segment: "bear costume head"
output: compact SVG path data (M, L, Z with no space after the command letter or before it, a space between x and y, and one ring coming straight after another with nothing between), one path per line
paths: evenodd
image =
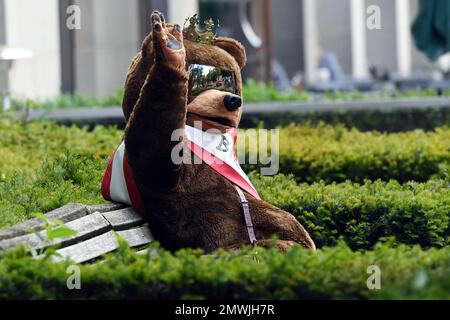
M198 247L210 252L219 248L234 249L250 243L262 246L271 246L273 234L278 237L277 244L280 249L285 250L297 244L314 250L315 246L308 233L292 215L262 200L241 168L234 152L238 125L242 114L242 80L240 71L247 61L244 47L234 39L217 37L212 45L184 38L181 26L166 23L162 14L155 11L151 15L153 32L144 39L141 50L133 59L126 78L123 110L127 123L123 140L110 161L102 183L102 193L106 199L130 204L144 215L155 238L167 249L174 250L185 247ZM187 163L174 161L174 151L180 144L189 147L180 150L195 161ZM195 133L208 137L211 143L203 145L195 139ZM211 153L223 163L208 162L202 155ZM195 131L192 125L201 122L202 130ZM184 133L177 139L172 139L175 131ZM214 129L218 133L210 134L208 129ZM196 150L196 144L202 148Z
M243 106L241 69L246 65L246 54L244 46L239 42L231 38L225 37L216 37L213 44L207 44L186 39L183 40L186 53L186 66L209 66L230 72L235 88L235 92L225 91L211 87L194 96L192 92L192 84L188 83L188 99L186 120L187 124L193 125L194 121L201 121L204 131L212 128L224 131L231 127L237 128L241 118ZM154 62L154 52L152 44L153 35L151 33L143 40L142 51L135 56L129 69L125 84L125 92L122 108L127 122L139 96L140 90L147 75L145 71L150 69ZM150 57L149 62L145 64L143 54L148 53ZM174 25L166 23L166 28L173 29Z

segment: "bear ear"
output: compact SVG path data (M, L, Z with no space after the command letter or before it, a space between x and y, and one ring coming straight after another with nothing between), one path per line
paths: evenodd
M246 62L246 54L244 46L239 42L236 40L230 38L224 37L217 37L216 40L215 45L226 51L234 57L238 64L241 69L245 66Z

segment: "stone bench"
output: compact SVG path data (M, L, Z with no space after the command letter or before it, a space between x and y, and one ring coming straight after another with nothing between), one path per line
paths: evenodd
M34 218L6 229L0 229L0 250L6 250L25 245L34 250L41 252L52 246L58 246L56 252L60 255L52 257L57 261L69 259L77 263L87 262L99 258L105 254L116 250L119 246L115 232L128 243L130 247L139 248L151 242L153 238L149 229L141 216L133 208L112 202L103 204L90 206L78 204L69 204L45 214L50 219L57 219L63 221L67 227L77 232L75 235L63 238L48 239L46 235L45 222L39 218Z

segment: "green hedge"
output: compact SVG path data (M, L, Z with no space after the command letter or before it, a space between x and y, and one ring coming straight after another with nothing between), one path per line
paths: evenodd
M249 78L243 86L243 96L245 101L252 103L264 102L297 101L303 102L326 101L350 101L371 100L375 98L381 99L404 98L435 97L439 96L450 97L450 90L446 89L439 92L433 89L423 89L400 91L396 90L391 92L385 91L381 91L377 95L371 94L368 95L358 91L331 91L320 94L312 93L307 91L299 92L293 90L289 92L278 91L273 84L266 84L262 82L257 82ZM83 107L100 107L121 106L124 92L123 88L118 88L116 91L101 98L96 98L82 95L78 93L72 94L61 94L54 98L40 101L29 99L12 101L12 106L14 110L33 109L38 109L51 110L64 108ZM0 111L3 110L2 100L0 102Z
M335 125L344 124L349 127L354 127L364 131L373 130L395 132L413 130L419 128L430 130L440 126L450 126L450 106L437 108L428 105L428 108L414 109L405 108L395 109L348 111L343 112L339 110L302 112L298 113L293 112L288 114L264 113L256 115L244 115L241 122L241 128L252 128L263 122L265 127L285 126L291 123L302 124L308 122L316 125L322 122ZM243 87L243 95L246 103L295 101L312 103L316 101L340 102L370 100L376 99L417 98L442 96L446 97L450 96L450 89L439 92L433 89L381 92L376 95L371 94L367 95L361 92L355 91L348 92L332 91L319 95L308 92L280 92L271 84L258 83L250 79ZM28 99L23 101L12 101L13 110L21 111L35 109L49 111L57 109L80 107L101 107L120 106L123 98L123 89L119 89L111 94L100 99L81 95L77 93L72 95L62 94L55 98L42 101L36 101ZM0 113L3 108L0 100Z
M92 132L84 128L62 126L49 122L39 122L22 123L0 117L0 228L24 221L32 217L35 212L47 212L70 202L93 203L103 202L100 192L100 181L109 157L122 138L123 132L114 128L96 127Z
M69 263L53 263L48 260L33 260L22 250L5 253L0 259L0 299L112 299L237 299L354 299L394 299L417 298L450 299L450 248L435 249L424 251L418 247L401 246L393 249L387 245L379 245L371 252L354 252L342 244L332 248L325 248L314 252L299 248L295 248L284 254L274 249L265 250L260 248L256 253L246 250L242 252L220 252L210 255L202 255L199 251L181 250L174 255L162 250L139 256L123 246L118 253L109 256L104 263L80 266L81 290L68 290L65 284L69 275L66 271ZM381 290L371 290L367 289L367 267L377 265L381 272Z
M102 177L108 162L107 157L99 158L93 155L76 153L62 150L63 154L44 161L41 168L31 172L26 168L7 174L0 178L0 228L10 226L34 217L35 212L47 212L69 203L95 204L104 202L100 189Z
M70 127L59 125L49 121L36 121L23 123L0 116L0 180L3 174L7 176L15 172L27 172L31 174L41 167L45 160L53 160L57 157L62 155L67 150L73 153L90 155L95 159L101 159L109 157L122 139L123 131L113 128L98 126L91 131L86 128L79 128L75 126Z
M379 181L371 182L367 181L362 185L349 182L327 185L322 182L309 185L305 183L297 185L292 177L277 176L261 178L254 174L252 180L263 199L292 213L307 229L318 247L334 245L339 237L343 237L348 245L355 249L367 249L372 247L375 243L385 241L390 237L395 237L397 243L419 244L425 247L435 246L442 247L450 244L450 182L446 180L439 180L422 183L411 182L402 185L395 181L385 182Z
M279 176L262 178L256 174L252 174L252 180L264 199L294 214L297 218L308 230L318 246L333 245L341 235L351 248L370 248L378 241L383 241L390 236L395 236L398 242L420 244L425 247L433 246L440 247L447 244L449 235L450 195L449 183L445 180L430 181L426 183L410 183L401 185L394 181L386 183L381 181L367 182L362 185L349 182L327 185L320 183L298 185L292 177ZM37 172L36 177L31 177L26 173L17 173L0 182L0 226L7 226L31 218L35 212L46 212L70 202L79 202L87 204L99 203L103 201L100 191L100 183L108 159L97 160L90 155L73 154L69 152L47 163Z
M422 183L372 182L365 182L361 185L349 182L327 185L323 182L297 185L292 177L263 178L253 174L253 181L264 199L293 213L308 230L318 246L333 245L341 235L351 248L370 248L378 241L383 241L390 236L395 236L398 242L419 244L425 247L441 247L448 244L449 231L450 193L447 178ZM92 133L80 128L59 126L44 122L35 122L23 125L0 121L1 142L0 151L3 160L0 164L0 227L5 227L31 218L35 212L46 212L71 202L94 204L103 201L100 191L100 183L110 154L120 140L122 131L98 127ZM373 168L383 169L383 158L389 164L393 176L403 176L409 169L416 175L415 165L420 168L432 167L438 170L446 156L450 130L444 129L426 133L420 131L403 134L382 135L375 133L367 134L336 127L325 126L318 129L307 127L294 127L282 131L283 139L288 139L282 146L282 152L292 152L288 156L282 154L282 167L301 168L310 173L303 175L312 181L328 177L351 178L358 181L370 173L374 179L383 176ZM415 158L406 166L407 159L415 153ZM369 141L362 147L357 144ZM364 171L364 163L368 168L373 167ZM358 161L364 162L358 168ZM304 160L295 162L298 157ZM298 172L294 179L299 180ZM428 175L433 176L430 168Z
M298 125L309 124L317 126L321 123L333 125L344 125L350 128L356 128L362 131L368 131L375 130L385 132L399 132L410 131L418 129L429 130L433 130L438 127L445 126L450 126L450 107L428 107L419 109L405 108L397 109L375 110L342 111L338 110L334 111L314 111L304 112L278 113L244 114L239 127L246 128L252 128L258 126L266 128L273 128L281 126L286 126L293 123Z
M312 182L322 180L329 182L349 180L360 182L369 179L375 180L379 178L384 180L395 179L401 182L412 180L425 181L434 176L443 177L450 166L450 128L439 128L431 132L425 132L420 130L404 133L395 133L361 132L355 129L349 130L341 126L322 125L316 128L307 125L301 126L289 126L280 130L280 172L287 174L293 173L298 181ZM87 128L68 127L41 121L22 124L16 121L10 121L0 118L0 154L3 158L0 162L0 176L19 171L35 172L42 164L45 159L53 159L68 150L75 153L92 155L96 159L107 159L120 141L123 131L98 125L91 133ZM247 164L244 168L248 170L256 168Z
M67 263L51 263L50 259L34 260L23 249L0 253L0 299L114 298L119 299L144 298L168 299L185 298L225 299L232 298L283 298L287 299L330 298L394 299L403 298L433 298L450 299L450 179L448 175L450 144L450 129L443 128L430 132L417 131L399 134L362 133L356 130L320 125L317 129L310 126L290 127L281 131L281 167L283 172L296 174L291 176L261 177L254 172L251 179L264 199L293 213L309 232L320 249L314 252L295 247L284 255L275 249L238 252L219 252L205 256L198 251L182 250L173 255L159 248L159 254L139 255L123 246L102 263L80 266L82 290L67 290ZM112 128L96 127L92 133L85 129L60 126L47 122L21 123L0 118L0 228L31 218L36 211L45 212L71 202L90 204L102 202L100 183L108 158L121 139L122 131ZM381 270L381 290L368 290L366 284L369 265L378 265ZM325 184L346 179L354 180L340 183ZM388 180L394 178L400 181L382 182L379 178ZM351 251L356 249L370 249L370 251ZM425 182L404 182L412 179ZM367 178L377 181L363 181Z
M395 179L400 182L415 181L425 181L434 176L446 176L450 167L450 129L443 127L430 132L419 130L402 133L361 132L356 129L349 130L342 126L331 126L322 124L315 128L309 125L299 126L290 126L280 129L279 145L280 163L279 168L280 172L288 174L293 173L298 181L312 182L322 180L327 182L351 180L357 182L362 182L366 179L374 180L379 179L386 180ZM259 167L254 165L245 165L244 169L251 170Z

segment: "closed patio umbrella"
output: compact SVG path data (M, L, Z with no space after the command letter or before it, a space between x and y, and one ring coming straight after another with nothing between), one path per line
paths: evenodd
M419 12L412 26L412 32L415 44L418 49L425 53L428 58L433 61L437 60L442 55L450 51L450 0L422 0L420 3L420 7Z

